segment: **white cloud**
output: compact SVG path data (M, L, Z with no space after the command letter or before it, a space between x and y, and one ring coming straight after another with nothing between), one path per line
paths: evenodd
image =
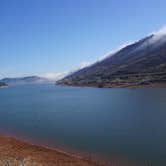
M48 79L52 81L56 81L63 78L64 77L68 74L67 70L66 72L56 72L42 73L38 75L41 77L43 77Z
M92 64L93 63L88 61L84 61L80 63L82 64L79 65L79 69L85 68L86 67Z
M153 33L154 35L151 41L152 44L156 42L158 42L159 45L161 42L165 42L166 40L166 26L163 26L161 29Z
M154 35L152 37L147 40L146 39L146 43L145 41L138 49L141 49L146 47L150 45L153 45L153 48L157 47L165 42L166 42L166 26L163 26L162 28L157 31L155 31L151 33L148 35L146 36Z
M81 62L79 66L72 69L68 71L60 72L54 72L42 73L38 74L39 76L50 80L53 81L57 81L63 78L68 75L73 73L90 65L92 64L92 62L84 61L82 62Z
M160 29L152 34L155 34L153 35L163 36L161 35L166 35L166 25L164 26Z
M123 44L116 48L111 50L111 51L100 57L95 61L93 62L84 62L81 64L82 68L83 68L96 63L101 61L107 58L112 56L119 51L127 46L128 46L135 43L139 41L140 40L135 40L137 41L130 41ZM159 30L149 34L150 35L146 35L149 36L153 34L154 35L152 39L150 40L148 44L152 44L157 41L159 41L159 43L157 44L159 44L164 41L166 41L166 25L164 26L160 29ZM146 45L148 43L144 43L142 46ZM165 36L164 37L164 38L161 37Z

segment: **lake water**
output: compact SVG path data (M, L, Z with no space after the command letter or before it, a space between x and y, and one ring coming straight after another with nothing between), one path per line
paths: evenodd
M9 133L26 139L41 142L56 148L58 145L83 152L88 152L98 154L105 156L119 156L126 157L137 160L144 160L152 162L156 166L162 166L166 165L166 89L162 88L130 89L109 89L87 88L66 87L50 85L24 85L20 86L12 86L8 88L0 89L0 133Z

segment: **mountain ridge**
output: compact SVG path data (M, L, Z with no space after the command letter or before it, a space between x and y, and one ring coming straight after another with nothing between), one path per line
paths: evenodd
M57 84L77 86L86 86L109 87L126 87L147 85L162 84L166 84L166 32L164 28L164 31L160 31L154 34L152 34L119 50L113 54L100 61L95 63L72 74L57 82Z

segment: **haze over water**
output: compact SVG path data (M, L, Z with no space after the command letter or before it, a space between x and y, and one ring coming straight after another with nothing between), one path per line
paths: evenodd
M13 86L6 88L0 90L0 130L1 134L6 133L18 136L25 139L45 143L52 147L62 146L84 152L88 152L98 154L104 156L119 156L126 157L130 159L151 161L154 165L161 166L166 164L166 109L166 89L162 88L125 89L108 89L68 87L48 85L24 85L20 86Z

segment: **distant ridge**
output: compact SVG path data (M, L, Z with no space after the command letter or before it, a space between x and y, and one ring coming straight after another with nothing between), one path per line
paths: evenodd
M1 82L0 82L0 88L3 87L9 86L5 83Z
M35 84L44 83L48 83L52 82L48 79L42 77L34 76L29 76L27 77L23 77L9 78L5 78L1 80L0 81L1 82L5 83L9 85L22 84Z
M145 85L149 86L161 84L160 85L166 84L166 28L165 28L136 42L125 47L116 52L112 55L107 57L101 61L97 62L90 66L82 69L72 74L57 82L57 84L65 85L78 86L85 86L108 87L124 87L141 86L145 86Z

